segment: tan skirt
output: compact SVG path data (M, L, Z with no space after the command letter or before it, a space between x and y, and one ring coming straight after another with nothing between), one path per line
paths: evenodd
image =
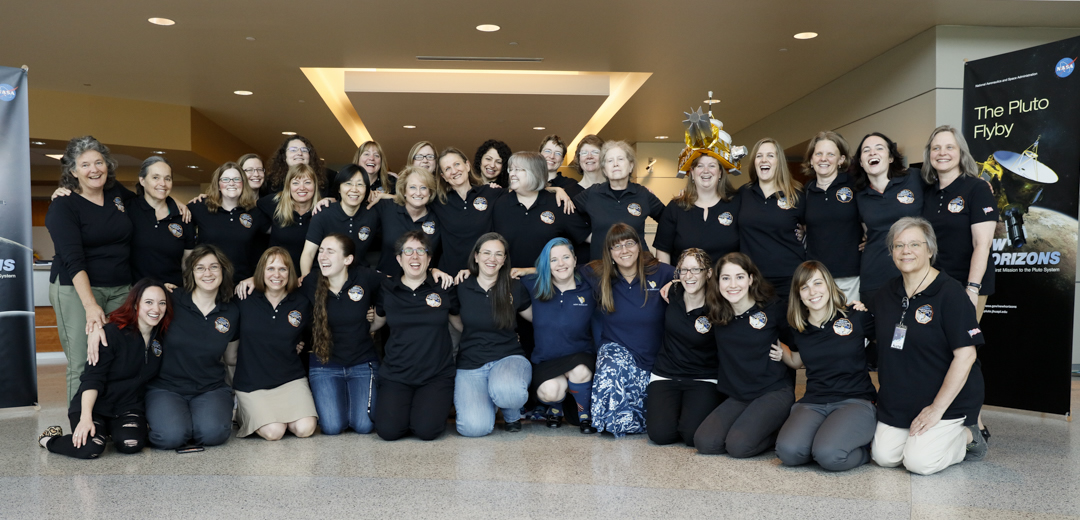
M275 388L250 392L235 392L238 402L237 420L239 424L238 437L246 437L265 425L275 423L290 423L306 417L317 417L317 412L307 378L300 378Z

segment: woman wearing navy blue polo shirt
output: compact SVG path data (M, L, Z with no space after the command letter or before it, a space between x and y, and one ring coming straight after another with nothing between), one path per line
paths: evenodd
M194 226L183 221L179 208L169 195L173 185L171 167L166 159L156 155L143 161L139 174L139 183L136 187L137 198L131 203L129 214L133 225L131 267L134 280L151 278L177 286L182 285L182 262L190 254L196 243Z
M674 268L657 260L641 247L639 234L628 224L619 223L612 226L603 243L602 258L588 264L590 281L602 312L602 332L593 387L592 424L597 430L611 432L617 437L646 431L645 414L645 400L651 371L662 341L666 303L660 296L659 290L673 279Z
M197 244L209 244L219 247L234 267L236 280L243 280L252 277L256 263L262 252L258 244L265 244L262 238L271 224L257 208L257 193L252 190L239 166L233 162L227 162L217 168L211 178L205 199L192 201L188 205L192 215L192 220L197 228Z
M796 268L806 257L800 226L804 224L805 200L801 183L793 179L783 155L782 148L774 139L766 138L757 142L750 153L753 163L750 169L750 182L740 188L740 208L739 215L740 249L758 265L764 278L773 286L779 298L786 301L792 274Z
M401 276L402 270L394 252L396 241L406 232L415 230L424 233L429 244L427 258L428 262L437 253L440 245L441 226L435 213L431 211L429 204L433 201L435 194L435 181L433 176L423 169L409 166L399 173L396 184L396 191L391 200L382 199L372 208L378 213L380 222L381 249L382 253L376 270L388 276L395 277Z
M311 217L311 223L308 229L298 270L301 279L307 276L313 269L317 271L316 258L320 244L325 237L336 232L349 237L354 247L354 258L357 265L365 265L365 257L368 249L375 240L375 233L379 228L378 212L367 210L366 203L368 193L367 176L360 166L350 164L341 169L335 176L331 184L330 190L340 193L341 199Z
M847 141L840 135L831 131L824 131L817 134L810 142L805 153L802 167L805 174L814 178L806 185L805 198L806 250L808 258L821 261L835 277L835 281L849 302L859 300L861 253L859 247L864 235L855 199L854 182L847 172L850 154Z
M336 436L350 426L356 433L369 434L374 429L374 404L376 400L376 378L379 367L379 360L370 333L372 328L366 316L378 296L384 276L369 268L358 265L352 239L347 235L332 233L321 240L318 255L319 270L314 274L315 280L303 285L304 294L312 301L312 335L313 347L309 365L309 379L322 433Z
M477 239L469 263L471 276L457 285L456 292L461 308L462 335L457 357L457 369L454 388L457 430L462 436L473 437L487 435L493 430L496 410L502 411L506 432L521 431L520 410L528 399L531 367L516 333L518 315L528 320L532 320L531 301L529 295L520 282L510 277L511 268L507 263L507 243L498 233L488 233Z
M239 425L238 438L255 433L266 440L280 440L287 431L298 437L309 437L314 433L317 423L316 408L302 361L298 355L298 345L302 342L311 321L311 303L307 297L296 291L298 284L289 253L283 248L273 245L261 257L257 267L253 293L238 302L241 319L240 340L233 383L238 403L236 418Z
M727 454L737 458L746 458L762 453L774 445L777 433L788 417L794 398L794 372L782 363L770 359L770 348L780 339L790 344L789 331L786 321L786 302L776 299L772 288L749 257L741 253L730 253L718 261L714 271L717 277L716 290L706 295L717 348L719 364L717 388L728 397L702 422L694 436L695 447L703 454Z
M220 445L227 441L231 433L233 406L233 392L226 382L226 369L221 360L234 365L239 333L240 308L233 302L232 266L228 258L215 245L203 244L196 247L184 263L184 289L174 293L174 314L169 333L164 342L165 354L158 377L150 382L146 395L146 406L150 444L157 449L173 449L189 443L204 446Z
M657 356L648 388L647 413L648 435L653 442L660 445L672 444L681 440L689 447L694 447L694 436L701 422L722 402L723 396L717 391L716 378L718 363L716 340L707 314L706 295L714 284L711 258L703 249L691 248L683 251L677 261L677 283L672 287L669 304L666 310L663 346Z
M683 251L690 248L701 248L712 258L718 258L730 252L739 250L739 227L737 219L739 212L738 192L732 187L728 175L715 157L702 153L692 162L684 191L669 202L658 225L654 242L657 258L662 262L670 264L681 256Z
M375 419L378 435L385 440L395 440L412 433L422 440L433 440L443 434L454 396L455 365L448 323L460 330L459 303L454 290L444 288L428 275L430 259L428 236L422 231L412 230L400 236L392 250L397 252L396 258L403 274L382 280L373 329L386 324L390 329L382 365L379 370L378 392L375 410Z
M874 336L874 321L868 313L846 310L846 299L825 265L817 261L807 261L794 272L791 298L788 306L787 319L793 330L793 343L789 348L773 345L772 360L781 360L793 369L806 368L806 391L802 399L792 407L790 416L781 429L776 444L776 452L782 463L791 466L804 464L813 460L826 470L841 471L860 466L870 460L869 444L876 428L876 414L873 402L877 394L866 367L865 339Z
M591 225L591 236L590 259L594 261L604 256L604 243L602 239L615 224L625 223L635 230L638 236L645 236L645 220L650 217L659 222L665 206L659 199L644 187L631 181L635 166L635 156L632 148L624 141L609 141L604 143L600 153L600 162L608 182L594 185L579 194L574 201L575 207ZM642 251L649 252L646 244L640 243Z
M981 320L987 297L994 292L995 268L990 259L990 251L998 217L997 203L988 184L979 178L979 171L962 134L952 126L944 125L935 129L925 147L922 177L928 186L922 214L932 225L941 245L936 266L964 285L976 310L977 319Z
M533 303L533 319L544 326L534 329L535 346L531 356L533 367L533 387L540 402L547 406L546 419L548 427L559 427L564 414L562 405L568 392L573 396L582 433L588 434L597 433L591 424L592 384L596 361L590 321L597 304L591 288L576 268L576 256L569 240L560 237L549 241L536 260L535 273L522 277L522 283L529 293Z

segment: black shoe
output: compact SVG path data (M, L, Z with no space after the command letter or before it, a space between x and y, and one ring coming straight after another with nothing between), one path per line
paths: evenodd
M594 434L599 431L591 425L591 418L581 418L580 421L580 430L582 434Z
M504 428L506 432L514 433L522 431L522 423L520 419L516 421L510 422L505 423Z
M563 416L562 415L548 414L546 417L546 423L547 427L552 428L560 428Z
M985 441L988 443L989 439L991 438L991 434L986 426L985 425L981 428L980 432Z
M45 446L41 444L41 440L46 437L55 438L63 435L62 426L50 426L39 435L38 441L42 448L45 448Z

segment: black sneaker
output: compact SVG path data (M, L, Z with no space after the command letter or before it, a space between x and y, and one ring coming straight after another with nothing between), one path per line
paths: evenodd
M983 436L977 425L972 425L967 427L970 431L973 438L972 442L967 444L966 449L965 461L981 461L986 455L988 447L987 441Z
M520 419L516 421L510 422L505 423L504 428L506 432L514 433L522 431L522 423Z
M580 430L582 434L595 434L598 430L591 425L591 418L585 417L580 419Z
M546 417L546 423L547 427L552 428L560 428L563 416L561 414L557 414L549 413Z

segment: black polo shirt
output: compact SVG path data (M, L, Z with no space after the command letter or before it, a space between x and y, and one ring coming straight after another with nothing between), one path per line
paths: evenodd
M996 200L988 184L979 178L962 175L944 189L934 186L927 186L922 214L931 224L937 237L938 251L936 266L963 284L967 284L971 260L974 250L971 226L984 222L996 222L999 217ZM995 267L988 253L980 294L989 295L994 293Z
M561 172L556 172L556 176L547 182L548 186L562 188L571 199L572 199L585 190L579 183L578 181L568 177L563 176Z
M686 211L674 200L669 202L658 225L654 241L655 249L670 254L673 265L685 249L700 248L706 251L714 261L730 252L739 251L740 246L739 227L739 197L736 193L729 202L719 201L708 209L695 206Z
M165 199L170 213L164 218L158 221L155 211L143 197L135 197L128 206L128 213L134 230L131 243L131 258L132 280L137 281L146 278L153 278L162 282L182 286L182 261L185 250L192 250L196 244L195 228L193 224L183 222L175 202L170 198Z
M606 235L614 224L624 223L633 227L641 238L643 250L648 250L648 246L645 242L645 219L650 216L659 223L665 206L657 197L644 187L636 183L630 182L627 188L618 193L612 190L608 182L591 186L579 194L574 199L575 211L579 213L589 222L592 235L590 251L590 260L601 259Z
M263 293L254 291L250 296L236 303L240 310L240 342L233 386L236 391L249 392L275 388L292 381L306 377L307 373L295 347L307 336L312 316L312 305L307 297L296 291L285 296L275 309Z
M468 259L473 247L480 236L492 230L493 210L497 199L505 195L506 189L494 188L487 184L470 187L464 200L455 190L447 190L447 204L440 204L437 199L428 206L442 225L440 232L442 236L442 250L437 268L454 277L460 270L468 268Z
M839 278L859 276L861 261L859 246L862 241L863 231L854 192L854 184L847 173L840 173L826 189L819 188L817 179L809 182L803 195L805 200L806 244L807 258L820 261L828 268L833 277Z
M193 217L191 222L197 226L197 243L202 244L212 244L221 249L232 263L234 267L233 282L250 278L264 249L259 247L260 242L270 225L263 212L255 207L248 210L238 206L229 211L220 208L215 212L209 212L204 200L187 205Z
M574 243L583 242L591 232L589 226L577 211L572 214L565 214L558 204L555 194L540 190L531 207L526 208L519 200L516 193L510 193L496 201L495 208L494 231L500 233L507 241L510 247L508 252L511 267L517 268L532 267L545 246L552 238L563 237Z
M718 369L718 360L716 342L713 332L713 327L707 316L708 310L707 305L687 311L684 299L684 291L681 284L674 284L669 294L670 302L665 312L665 324L663 344L654 364L653 373L659 376L671 379L693 380L702 379L715 379Z
M302 215L297 212L293 211L293 224L289 226L284 226L273 216L278 202L274 200L277 195L269 195L259 199L257 205L258 209L263 212L266 221L271 222L269 241L269 246L276 246L284 248L288 251L293 262L294 268L298 274L301 272L300 261L312 218L311 210Z
M414 221L407 211L405 207L397 204L393 200L382 199L373 208L379 215L381 227L380 233L381 239L381 255L377 270L390 277L400 277L403 273L396 259L398 252L394 250L395 242L406 232L416 230L424 232L429 242L429 249L430 266L436 266L438 258L436 254L439 250L441 233L441 226L435 213L429 208L427 214Z
M806 370L806 392L799 402L815 404L827 404L853 398L873 401L877 394L868 372L865 351L865 339L874 337L874 319L867 313L848 309L846 317L839 313L820 328L809 324L803 332L792 329L793 343L788 346L799 353Z
M104 204L99 206L76 193L63 197L58 197L51 202L45 219L45 223L53 242L55 253L50 275L50 283L59 280L60 285L72 286L72 277L80 271L85 271L92 287L113 287L131 284L131 270L129 266L130 248L133 227L126 211L134 194L116 182L112 187L103 191Z
M327 290L326 305L328 325L332 335L330 362L347 367L378 360L370 332L370 323L367 318L367 312L377 299L385 276L369 268L361 266L354 266L349 269L348 278L338 294ZM317 283L311 282L303 285L300 290L314 303ZM312 354L311 359L312 366L321 365L317 357Z
M766 278L782 278L791 277L796 269L806 258L806 253L798 231L798 226L805 222L805 195L801 193L798 204L792 205L789 198L777 192L766 198L758 183L752 182L740 188L740 205L739 216L740 250L752 259Z
M591 286L587 283L579 268L575 289L564 292L555 287L553 297L545 302L537 298L536 283L536 275L527 275L521 278L522 285L529 291L532 302L533 323L541 326L534 326L534 336L535 344L531 359L532 363L537 364L582 352L592 353L594 349L591 325L591 321L596 305Z
M741 401L750 401L769 392L789 387L794 388L795 374L782 362L770 360L770 348L778 339L788 345L792 344L790 330L786 320L786 304L777 298L761 307L756 304L745 312L733 318L727 325L713 324L719 364L717 386L720 392Z
M439 377L454 377L455 369L451 340L448 327L449 316L461 313L455 289L444 289L429 276L416 290L407 287L398 278L388 278L382 281L382 289L376 304L376 311L379 316L385 316L391 332L385 347L385 356L378 376L397 383L411 385L424 385Z
M880 193L869 185L855 195L860 217L866 228L867 243L862 253L860 275L860 293L870 294L877 290L889 280L900 275L892 259L890 245L886 243L886 236L891 226L902 217L920 215L923 209L924 185L917 170L908 170L907 174L889 180L884 193Z
M178 288L173 294L174 314L164 342L164 348L167 353L164 357L159 375L148 386L190 396L200 394L227 386L225 380L225 366L222 360L228 343L238 339L240 324L240 308L232 303L218 303L210 313L204 316L193 302L190 294Z
M162 362L163 347L156 328L152 331L150 343L145 343L136 323L120 329L113 322L103 326L108 346L100 346L98 363L94 365L86 364L78 391L70 403L69 414L80 414L82 394L88 390L98 390L98 395L93 408L93 413L109 417L116 417L128 412L145 413L145 392L147 383L157 376Z
M601 312L601 344L616 343L626 348L634 358L634 362L641 370L651 371L663 340L665 311L668 304L661 298L659 293L663 286L674 279L674 267L664 263L657 263L655 272L647 274L644 282L637 278L630 282L616 272L616 278L612 280L612 292L615 309L613 313ZM584 271L594 292L594 296L599 301L600 289L598 276L587 266Z
M492 302L489 292L480 287L476 276L472 276L455 287L460 306L460 314L464 327L460 342L456 368L464 370L477 369L490 362L499 360L512 355L524 355L524 351L518 339L516 328L504 329L497 328L493 315ZM512 305L516 314L528 309L531 304L529 294L518 280L511 279L510 289Z
M879 421L897 428L907 428L925 407L931 405L940 390L953 359L955 349L984 344L984 338L976 318L975 309L960 283L943 271L927 288L910 299L906 313L901 309L905 291L901 277L894 278L878 291L868 306L875 318L878 344L879 389L877 405ZM974 424L983 403L984 391L981 363L977 358L964 386L941 418L949 420L967 416L966 425ZM902 315L907 330L902 349L892 348L894 330Z
M353 265L365 265L365 258L369 248L377 240L376 233L380 226L379 214L375 211L366 209L366 203L360 207L353 216L349 216L342 208L340 202L336 202L313 216L305 240L319 246L324 238L331 233L340 233L349 236L352 240L355 250ZM317 269L317 257L314 265L311 270Z

